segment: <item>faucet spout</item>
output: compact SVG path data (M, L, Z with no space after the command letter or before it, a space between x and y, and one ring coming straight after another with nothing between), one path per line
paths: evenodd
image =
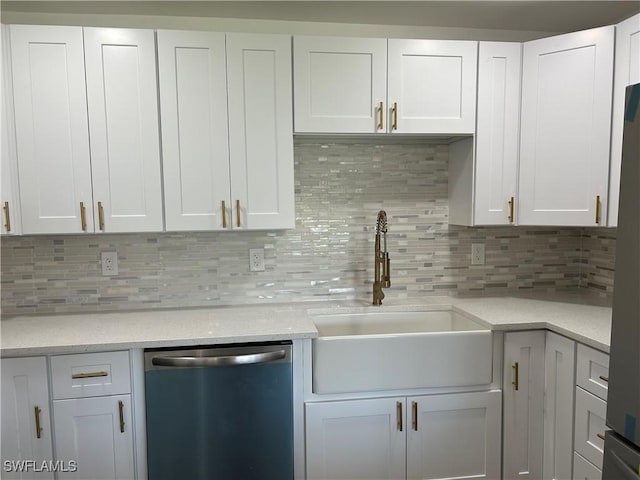
M387 216L385 210L380 210L377 217L374 258L374 272L373 295L373 305L382 305L382 300L385 296L382 290L384 288L389 288L391 284L390 279L390 261L387 246L386 236L387 232ZM384 249L381 248L381 233L382 234Z

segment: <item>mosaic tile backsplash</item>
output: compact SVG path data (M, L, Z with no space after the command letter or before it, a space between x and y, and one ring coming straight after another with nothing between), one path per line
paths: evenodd
M424 144L399 145L351 144L326 144L295 142L296 229L285 231L239 232L192 232L174 233L6 237L2 239L1 282L2 314L76 312L320 300L369 299L372 291L374 226L378 210L385 209L389 220L388 246L391 259L391 288L385 291L388 298L407 298L425 295L459 293L488 293L538 289L551 290L583 286L609 296L612 290L615 231L604 229L546 228L518 227L472 228L449 225L447 191L448 146ZM100 254L104 251L118 251L119 276L101 277ZM249 272L248 249L264 247L266 272ZM470 266L471 243L485 243L486 265Z

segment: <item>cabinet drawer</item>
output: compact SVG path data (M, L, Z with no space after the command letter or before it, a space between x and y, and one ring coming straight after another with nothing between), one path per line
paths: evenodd
M129 351L120 352L112 352L53 356L51 360L53 399L59 399L89 397L131 393L130 378Z
M573 474L573 480L601 480L602 475L602 471L595 466L580 455L574 451Z
M606 354L586 346L579 344L577 352L577 364L576 381L577 385L599 397L605 401L607 398L609 367L609 356Z
M604 444L604 435L606 428L605 422L606 414L606 402L579 387L576 387L575 414L575 435L574 439L575 451L579 453L597 467L602 468Z

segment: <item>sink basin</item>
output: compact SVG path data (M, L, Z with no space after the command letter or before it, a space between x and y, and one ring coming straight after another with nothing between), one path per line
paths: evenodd
M370 310L365 312L320 314L311 316L321 336L313 341L313 392L318 393L339 393L420 388L458 387L490 384L492 380L492 338L491 331L467 317L449 308L437 310L414 311Z

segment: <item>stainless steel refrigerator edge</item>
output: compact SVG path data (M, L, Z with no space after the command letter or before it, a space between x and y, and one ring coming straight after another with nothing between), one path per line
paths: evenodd
M603 468L603 479L640 479L640 105L640 83L627 87L626 93L620 192L620 203L617 234L610 356L610 364L607 409L607 424L612 430L606 432Z

